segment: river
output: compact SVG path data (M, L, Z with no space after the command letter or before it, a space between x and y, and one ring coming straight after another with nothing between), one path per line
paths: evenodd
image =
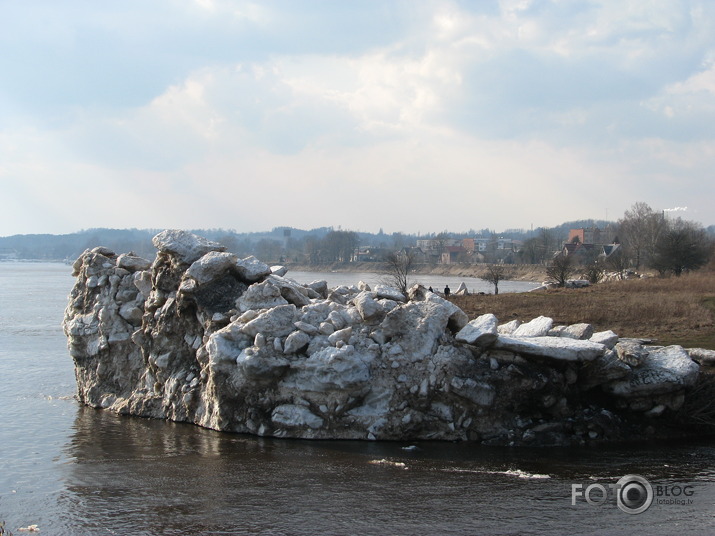
M715 525L715 441L659 442L601 448L555 449L487 448L467 443L278 440L214 432L190 425L120 416L80 406L76 401L73 368L60 325L67 295L73 283L68 265L41 263L0 263L0 521L17 536L33 524L45 535L307 535L638 534L713 534ZM601 500L600 491L629 473L646 478L653 491L653 503L644 513L628 514L619 509L612 494Z
M366 272L315 272L291 271L286 275L302 283L308 283L315 280L325 280L330 287L341 285L356 285L360 280L372 286L387 281L386 274ZM478 278L423 274L415 274L408 277L408 286L418 283L426 287L431 287L436 291L442 292L445 286L449 286L452 292L456 291L463 282L470 293L482 292L487 293L494 293L494 286ZM525 281L512 281L506 280L499 283L499 293L520 292L525 292L540 286L540 283Z

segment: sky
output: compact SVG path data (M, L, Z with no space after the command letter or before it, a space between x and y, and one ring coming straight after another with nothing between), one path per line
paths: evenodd
M302 229L330 226L353 231L410 233L547 227L582 218L617 220L637 201L706 225L715 224L715 7L713 0L355 0L269 0L258 2L219 0L126 0L117 3L91 0L0 0L0 236L40 233L63 234L96 227L265 230L284 225Z

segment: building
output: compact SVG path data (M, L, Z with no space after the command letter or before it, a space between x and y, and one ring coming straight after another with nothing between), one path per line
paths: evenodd
M462 259L467 255L467 250L463 246L459 245L460 246L447 246L442 250L441 257L441 264L453 264L458 262Z
M602 229L596 227L571 229L566 243L572 243L577 242L583 244L591 244L600 245L613 243L616 237L614 228L609 225Z
M436 239L429 239L417 240L417 247L423 251L428 262L434 262L438 261L443 264L453 264L457 262L504 262L518 247L519 242L508 238L492 238Z
M476 238L474 239L468 239L473 241L475 250L481 252L492 250L500 250L498 251L508 250L513 251L517 242L512 239L506 238Z
M372 246L361 246L357 248L354 256L355 260L361 262L382 262L386 256L392 251L388 249Z
M562 252L563 255L575 255L584 258L607 258L617 251L620 246L616 241L615 230L609 225L604 230L597 227L573 229L570 230L567 242L563 245Z
M443 239L423 239L417 240L417 247L426 252L432 250L441 250L446 247L453 247L462 246L462 241L458 239L445 238Z

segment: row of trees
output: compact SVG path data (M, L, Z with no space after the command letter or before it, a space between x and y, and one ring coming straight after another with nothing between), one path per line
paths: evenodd
M294 238L287 235L283 240L272 238L261 238L254 242L247 238L238 241L232 234L227 234L217 237L217 241L226 246L228 250L243 257L253 255L267 262L306 262L310 264L315 264L335 262L349 262L354 260L354 253L360 242L360 236L354 231L332 230L321 236L310 234L300 238Z
M618 222L618 239L619 247L609 256L598 255L598 251L576 257L563 254L557 255L548 263L547 276L559 286L564 286L567 280L577 274L595 283L599 281L608 270L622 275L631 270L654 270L661 276L670 275L679 276L683 273L699 269L707 264L713 256L715 245L713 238L700 224L678 218L669 218L662 212L657 212L645 203L640 202L633 205Z
M684 272L698 269L707 263L713 251L713 239L701 225L678 218L667 218L663 212L657 212L644 202L634 204L616 224L616 241L619 245L613 254L606 257L600 249L591 249L589 253L578 256L559 254L564 238L553 230L540 229L530 238L524 241L516 256L516 262L527 264L543 264L547 266L547 276L562 287L567 280L575 276L585 277L593 282L599 281L607 271L623 274L629 270L652 269L663 275L669 274L680 275ZM260 240L253 249L260 259L301 260L314 264L352 261L362 238L354 231L332 230L320 238L310 235L299 240L287 239L284 244L271 240ZM417 257L411 247L415 244L401 235L393 242L394 250L384 256L391 284L406 291L410 273L417 263ZM492 264L483 269L482 279L494 285L494 292L498 293L499 282L510 277L508 266ZM434 238L451 238L448 232L442 232ZM285 258L288 251L294 251L294 258Z
M619 226L623 239L623 254L628 257L635 269L639 270L643 267L654 269L662 275L671 273L677 276L687 271L695 270L707 264L713 250L713 240L699 224L678 218L670 219L662 212L655 212L647 203L640 202L633 205L619 222Z
M584 273L590 279L597 280L604 271L654 270L662 274L681 274L706 264L712 251L712 239L715 234L715 225L707 230L699 224L669 217L641 202L633 205L617 223L589 220L567 222L554 228L538 228L532 231L510 230L498 234L489 229L460 233L442 232L417 235L356 232L325 227L306 231L290 228L276 228L266 233L238 233L232 230L213 229L192 231L221 243L230 251L242 257L253 255L267 262L287 262L315 264L352 261L359 246L370 246L376 252L406 252L415 247L418 239L430 239L435 242L447 244L449 239L489 237L494 241L481 256L471 256L464 262L481 262L505 264L552 264L571 228L609 226L615 229L620 248L606 260L597 255L601 252L593 249L590 256L583 247L578 262L569 259L570 269ZM74 259L86 248L103 245L120 252L131 251L151 259L155 252L151 239L158 230L137 230L89 229L69 235L19 235L0 238L0 254L21 259ZM496 240L499 236L519 241L520 247L506 254L501 250L497 251ZM419 262L438 262L439 255L425 255ZM376 253L372 260L391 261L389 254L384 258ZM411 264L415 264L418 258L411 258Z
M561 243L554 240L553 235L546 230L524 242L524 246L519 252L519 257L531 264L545 263L548 278L559 286L565 286L567 281L575 276L585 277L593 283L600 281L608 270L623 275L630 270L652 269L662 276L670 274L679 276L685 272L696 270L707 264L715 252L715 240L701 225L678 218L669 218L662 212L657 212L645 203L640 202L633 205L617 223L616 247L610 246L608 256L599 248L584 249L580 256L557 250ZM405 292L409 283L408 278L416 259L407 250L387 255L386 262L390 283ZM512 275L509 266L502 264L487 264L479 277L494 286L494 294L498 294L500 282L509 279Z
M388 234L381 231L377 234L340 230L320 228L314 232L301 232L294 230L293 236L281 239L275 236L249 237L238 238L235 234L227 233L213 238L227 246L229 250L243 256L251 254L267 261L285 261L316 264L354 260L354 253L358 246L367 246L376 251L393 252L415 247L418 239L429 239L444 246L452 239L483 237L492 239L489 246L479 257L482 262L516 264L543 264L548 262L560 247L570 228L582 226L605 225L602 221L585 220L565 223L553 228L538 228L532 231L520 230L508 230L499 234L490 229L472 230L465 232L442 232L413 235L396 232ZM516 251L497 250L497 238L513 238L524 245ZM459 262L475 262L474 256L465 256ZM438 262L439 257L431 256L432 262ZM378 260L388 262L386 257Z

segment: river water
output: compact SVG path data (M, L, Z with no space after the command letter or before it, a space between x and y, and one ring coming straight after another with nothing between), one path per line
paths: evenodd
M450 288L451 292L455 292L461 283L464 283L470 293L482 292L487 293L494 293L494 286L478 278L415 274L408 277L408 286L418 283L427 288L431 286L436 291L442 292L447 284ZM326 280L330 287L341 285L356 285L359 281L363 281L373 286L386 280L386 274L362 272L354 272L350 273L334 272L321 273L313 272L291 271L287 276L303 283L308 283L317 279ZM525 292L540 286L540 283L525 281L500 281L499 286L499 293L520 292Z
M67 295L73 283L69 267L61 264L0 263L0 521L17 536L23 529L36 524L43 535L260 535L321 535L624 534L715 534L715 440L574 449L485 448L467 443L425 443L277 440L219 433L189 425L121 416L80 406L73 397L75 389L72 363L60 325ZM629 473L646 478L654 491L653 505L641 514L623 513L611 494L602 501L598 488L587 494L591 503L573 492L599 483L604 489Z

